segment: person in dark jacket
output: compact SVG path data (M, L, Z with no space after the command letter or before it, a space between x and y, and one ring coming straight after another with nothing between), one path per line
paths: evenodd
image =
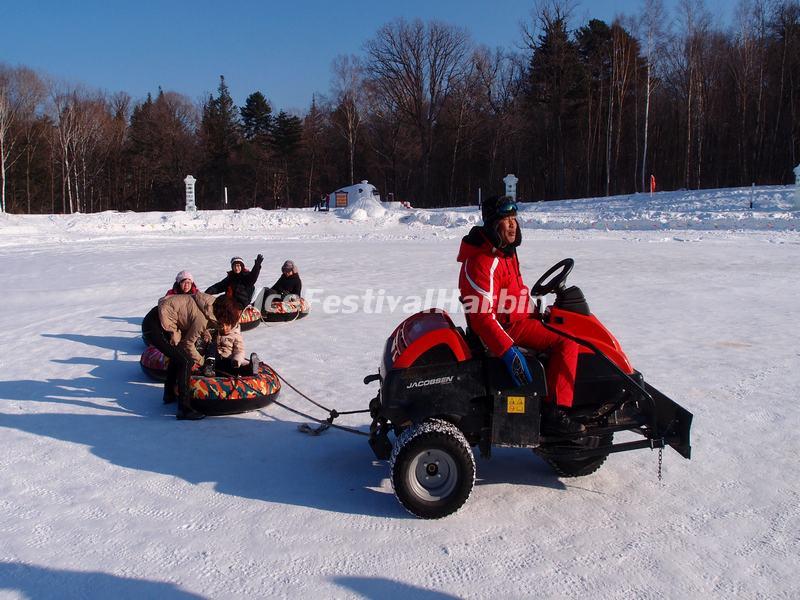
M271 288L274 292L278 294L283 298L290 296L295 296L300 297L302 290L302 284L297 267L292 260L286 260L282 266L282 272L281 276Z
M241 310L243 310L249 305L255 290L255 284L258 278L263 260L263 256L259 253L255 260L252 270L248 271L242 258L236 256L231 259L231 269L227 274L225 278L206 289L205 293L214 295L224 293L234 299Z
M546 329L537 317L532 314L529 292L522 279L516 249L522 243L521 231L516 220L517 205L513 198L505 196L486 199L481 208L484 225L473 228L462 241L457 260L462 263L459 280L459 287L469 327L482 339L490 354L502 359L516 385L528 384L532 378L525 358L518 347L548 352L550 357L547 364L548 401L543 408L543 428L560 433L578 433L584 426L572 420L568 412L572 404L578 352L578 344Z

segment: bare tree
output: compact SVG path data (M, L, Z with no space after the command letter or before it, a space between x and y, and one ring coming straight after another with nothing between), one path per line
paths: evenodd
M476 52L473 58L477 80L479 101L484 103L490 120L488 152L488 179L492 181L498 178L498 154L501 144L507 141L511 134L512 124L515 118L514 105L521 91L523 68L522 58L499 48L492 51L482 46Z
M739 0L736 13L736 22L731 59L728 65L735 84L739 126L737 138L738 168L742 183L753 180L758 168L758 153L764 128L763 102L764 90L766 39L766 9L764 0ZM751 118L755 118L755 124L751 123Z
M678 4L678 42L681 54L680 59L683 69L683 83L685 87L686 117L686 130L684 176L684 187L691 188L692 165L696 167L698 180L702 162L702 139L699 127L702 126L704 113L702 64L704 39L709 27L710 15L705 7L704 0L680 0ZM692 154L694 148L696 157Z
M420 19L410 22L400 19L381 27L376 36L366 44L368 59L366 70L381 94L390 101L398 115L405 120L416 130L420 147L420 166L422 174L421 194L426 199L429 193L430 165L436 124L440 114L453 89L463 78L467 68L470 46L469 37L465 31L450 25L435 21L425 24Z
M44 87L38 76L31 70L25 67L13 68L0 64L0 212L6 212L6 184L8 172L14 164L24 153L26 145L17 144L21 138L24 143L29 139L35 118L35 114L44 96Z
M662 49L664 32L663 25L665 18L663 0L644 0L642 12L639 18L640 34L644 36L644 44L646 67L645 100L642 155L641 164L641 191L646 191L647 160L651 103L651 99L655 88L654 82L656 81L653 75L658 66Z
M623 133L623 118L625 106L631 82L636 77L636 67L639 50L639 45L622 26L622 22L618 19L612 26L612 88L615 94L616 113L617 121L615 134L613 168L617 184L615 192L619 193L619 158ZM607 186L606 195L611 191Z
M349 170L350 185L355 184L355 155L364 107L364 97L363 66L360 59L353 55L340 55L335 58L332 65L333 76L332 87L335 105L332 112L332 123L348 144Z
M65 91L55 91L52 98L56 136L62 170L62 190L68 201L69 212L84 212L93 210L97 192L94 185L94 178L103 170L107 151L104 141L104 130L110 127L111 116L104 98L98 94L90 97L84 90L74 89Z

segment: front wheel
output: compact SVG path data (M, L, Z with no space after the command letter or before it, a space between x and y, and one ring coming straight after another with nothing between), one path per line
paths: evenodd
M390 463L394 490L399 501L409 512L421 518L436 519L456 512L466 501L471 493L475 478L475 461L469 444L459 429L446 421L430 420L419 425L410 427L401 434L393 450Z

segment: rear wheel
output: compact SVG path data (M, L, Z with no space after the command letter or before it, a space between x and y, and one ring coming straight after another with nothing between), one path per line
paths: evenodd
M400 435L391 456L392 483L398 500L409 512L421 518L432 519L440 518L456 512L467 500L474 486L475 472L474 458L469 444L459 429L446 421L431 420L407 429Z
M562 477L576 477L589 475L597 471L606 461L608 454L578 458L570 457L570 448L547 449L546 447L539 447L536 452ZM588 437L584 443L574 445L575 450L587 448L594 448L611 445L613 441L613 432L605 435Z

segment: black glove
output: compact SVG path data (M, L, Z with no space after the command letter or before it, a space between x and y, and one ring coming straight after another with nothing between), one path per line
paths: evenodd
M262 254L258 254L255 260L255 264L256 266L260 266L263 261L263 257L264 258Z

